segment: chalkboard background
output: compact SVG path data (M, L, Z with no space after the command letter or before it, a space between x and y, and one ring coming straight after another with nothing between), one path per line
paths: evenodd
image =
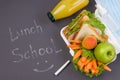
M111 72L107 72L105 71L102 75L98 77L90 78L87 77L83 74L74 70L73 66L71 63L60 75L56 76L53 75L56 70L64 63L68 60L72 58L67 47L66 46L60 35L60 30L70 22L72 18L75 18L80 11L72 16L68 18L57 21L53 23L49 20L46 14L48 11L52 10L55 5L60 1L58 0L0 0L0 80L114 80L119 80L120 68L119 70L120 62L120 58L119 54L117 60L113 63L109 65L113 71ZM84 8L93 12L95 9L95 4L94 0L90 0L90 2L88 6Z

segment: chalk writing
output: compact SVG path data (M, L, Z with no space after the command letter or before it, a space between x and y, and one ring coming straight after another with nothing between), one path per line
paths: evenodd
M36 21L34 19L33 23L34 21L34 26L27 28L29 27L19 30L15 30L11 28L9 28L9 31L11 42L13 42L20 38L24 36L28 36L28 35L42 33L43 31L43 30L41 26L42 25L37 25Z
M58 53L62 51L62 49L56 50L56 49L53 39L51 37L50 41L51 39L51 42L53 45L55 52Z
M23 56L21 54L17 54L14 52L19 50L19 48L16 48L12 50L13 57L14 56L20 57L19 58L19 59L12 62L18 63L22 61L23 60Z
M38 49L34 49L32 45L30 44L27 46L30 48L21 54L20 52L23 51L19 48L14 48L12 51L13 56L17 57L17 59L12 62L18 63L24 60L31 59L35 59L39 57L40 56L49 55L55 53L59 53L63 50L61 49L59 49L57 50L54 43L53 39L52 38L49 40L52 45L53 46L43 47L45 48L42 47ZM52 49L52 47L53 47L53 48Z
M36 48L31 44L30 43L26 45L28 47L24 49L24 52L22 48L16 47L11 50L11 52L13 56L13 62L16 63L20 63L25 61L26 60L31 60L31 59L33 60L38 58L42 58L42 60L38 61L34 67L33 71L36 72L46 72L50 70L54 67L54 63L52 63L50 64L48 60L46 60L44 61L43 56L46 56L51 55L55 53L57 53L57 54L62 52L62 49L58 49L56 46L55 42L54 42L53 38L52 38L48 39L48 40L51 45L45 46L47 47L42 47ZM10 40L12 43L23 37L27 38L27 37L36 35L37 34L44 33L44 32L41 26L37 24L35 20L33 20L34 26L30 27L32 26L27 27L25 26L27 28L21 29L17 29L17 30L13 28L9 28ZM42 65L47 66L48 62L49 64L49 66L44 68L43 66L42 68ZM41 62L45 62L42 64L40 64Z

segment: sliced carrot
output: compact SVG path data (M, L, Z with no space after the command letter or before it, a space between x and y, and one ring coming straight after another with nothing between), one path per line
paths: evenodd
M97 69L97 64L95 59L93 59L92 62L93 68L96 69Z
M77 64L79 67L83 64L82 63L80 59L77 63Z
M84 66L84 63L82 63L80 67L81 70Z
M80 44L82 42L79 40L72 40L69 42L74 43Z
M98 62L98 65L103 65L103 68L106 70L110 72L112 71L109 67L101 62Z
M92 61L91 61L85 66L89 69L93 68L92 67Z
M80 44L74 43L70 43L73 45L79 45L80 47Z
M77 64L81 69L83 65L82 64L81 60L80 59L77 63Z
M92 74L96 74L96 70L93 68L89 69L91 70Z
M95 72L95 74L98 74L99 70L100 69L96 69Z
M89 73L89 69L85 66L84 68L84 72L87 73Z
M98 74L99 70L97 64L97 62L94 58L92 61L92 74ZM94 73L94 71L95 71L95 72Z
M74 50L76 49L80 49L80 46L78 45L69 45L66 47L68 47Z
M84 63L81 62L81 59L80 59L77 64L80 68L81 70L84 66Z
M78 58L79 58L82 53L82 50L78 50L74 56L73 55L73 60L77 59Z
M87 58L83 56L82 55L81 60L84 64L87 60Z
M86 65L92 60L88 59L87 58L86 62L83 63Z
M111 72L112 71L107 65L103 64L103 68L108 71Z

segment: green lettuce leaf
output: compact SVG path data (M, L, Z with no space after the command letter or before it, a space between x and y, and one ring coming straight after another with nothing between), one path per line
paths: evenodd
M92 26L101 30L103 36L105 33L104 34L105 29L105 25L103 24L102 23L102 22L95 17L94 13L90 13L92 12L86 10L82 11L75 19L72 19L72 21L68 26L68 36L72 35L71 34L79 29L81 25L76 25L72 30L72 26L79 20L82 15L88 15L90 19L90 20L85 21L84 23L86 23L92 25ZM76 29L76 27L77 27L77 28ZM74 30L74 28L75 28L75 29Z
M95 17L94 13L92 13L88 11L86 11L86 16L87 14L90 18L90 20L88 20L84 23L87 23L91 25L96 28L100 29L101 30L103 35L104 35L105 28L106 28L104 24L101 24L103 23L99 20L97 20L99 19Z
M75 19L72 19L72 21L68 26L68 27L70 30L72 26L78 21L80 17L76 17Z
M80 25L78 23L72 30L68 32L68 35L70 35L75 32L80 28Z
M98 67L99 73L95 75L97 76L101 75L105 70L104 71L103 65L98 65Z
M91 60L94 59L95 59L93 52L93 50L89 50L84 48L82 50L82 56L88 57L86 58Z

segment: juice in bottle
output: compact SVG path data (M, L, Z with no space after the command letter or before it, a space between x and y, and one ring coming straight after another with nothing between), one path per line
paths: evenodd
M89 0L61 0L54 8L51 12L48 12L48 16L52 22L56 21L57 20L71 16L73 14L84 7L87 6L88 2L89 4Z

